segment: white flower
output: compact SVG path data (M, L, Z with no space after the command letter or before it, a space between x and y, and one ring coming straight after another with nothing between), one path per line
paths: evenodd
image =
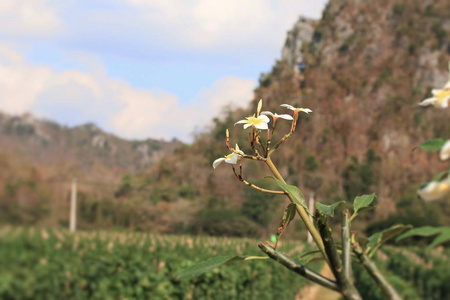
M432 91L433 97L428 98L419 103L420 106L427 106L432 105L436 107L444 109L444 108L448 108L450 99L450 82L448 82L444 88L445 89L433 89Z
M439 181L432 181L430 182L425 186L417 191L420 197L426 201L432 201L437 200L447 195L450 195L450 175L448 175L446 179Z
M289 109L294 111L296 113L300 112L298 111L304 112L308 114L308 113L312 112L312 110L308 108L298 108L291 106L293 105L285 104L281 104L283 105L279 105L281 106Z
M440 151L440 159L442 160L446 160L450 158L450 139L448 140L447 140L443 146Z
M245 129L251 126L253 126L258 129L263 130L267 130L268 128L268 123L270 122L269 118L265 115L261 115L257 117L254 116L246 117L246 120L241 120L235 123L235 125L240 124L244 124L243 128Z
M214 161L212 165L214 169L223 162L225 162L231 164L236 164L238 161L239 156L243 156L245 154L239 148L238 144L236 144L235 152L233 152L223 157L219 158Z
M263 115L267 115L271 116L274 120L274 121L279 118L287 120L293 120L293 117L290 115L286 114L282 114L280 115L276 113L273 113L269 111L264 111L260 113Z

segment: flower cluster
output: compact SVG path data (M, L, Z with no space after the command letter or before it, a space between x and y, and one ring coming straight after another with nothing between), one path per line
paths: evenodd
M281 106L289 109L294 112L292 116L288 114L279 114L268 111L261 111L262 107L262 100L260 100L256 112L257 113L236 122L234 125L243 124L243 129L251 128L252 132L249 135L249 141L255 155L247 155L239 149L237 143L235 148L231 148L229 145L228 129L227 132L227 146L231 152L231 153L223 157L216 159L213 163L214 170L222 161L235 166L239 161L241 157L259 160L264 160L269 154L270 150L274 151L274 149L270 149L270 145L277 120L282 119L287 120L292 122L291 128L290 132L283 137L276 145L274 148L279 146L283 142L294 132L297 122L299 112L309 113L313 111L308 108L298 108L288 104L282 104ZM267 132L267 139L264 148L262 145L260 135L261 130L269 130L269 126L270 120L268 116L270 116L273 120L271 133ZM261 156L256 148L257 144L261 149L265 156Z

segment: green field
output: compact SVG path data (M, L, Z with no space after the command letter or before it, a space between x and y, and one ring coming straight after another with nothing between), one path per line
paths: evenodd
M177 274L184 268L217 255L261 255L257 247L257 240L242 238L224 238L159 235L124 232L79 232L72 234L64 230L11 227L1 227L0 232L0 299L206 299L294 299L308 283L271 260L236 262L217 268L194 279L184 281L177 279ZM406 299L447 299L450 294L450 267L448 250L437 249L428 254L417 248L402 249L388 246L380 250L377 260L387 277ZM364 299L384 299L372 283L370 278L355 265L355 279ZM280 249L296 259L308 248L303 244L284 240ZM316 263L312 267L317 270L321 269L322 263Z
M9 227L1 228L0 246L0 299L87 299L244 299L293 299L306 283L303 279L290 273L281 266L270 260L231 263L189 281L179 281L176 275L184 268L217 255L240 254L261 255L257 246L257 240L249 239L154 235L139 233L97 232L79 232L72 234L63 230L56 230ZM298 256L304 246L286 242L280 248L294 256Z

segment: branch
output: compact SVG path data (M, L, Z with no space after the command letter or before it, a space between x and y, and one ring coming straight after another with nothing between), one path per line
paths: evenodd
M271 190L262 188L243 179L241 175L237 174L237 173L234 166L232 166L233 172L237 179L240 181L244 184L252 188L261 192L272 194L281 195L285 195L286 193L287 192L281 191Z
M336 245L333 239L332 234L331 228L328 226L327 217L317 212L316 214L316 218L318 225L319 231L322 237L324 244L325 250L329 259L330 266L333 273L340 287L340 291L346 300L347 299L361 300L362 299L358 291L354 285L350 282L343 272L343 268L341 259L339 256Z
M359 259L361 263L382 291L388 298L386 299L395 300L401 300L402 298L392 286L385 278L381 273L377 267L364 252L358 244L355 244L353 249L355 253Z
M352 283L354 282L352 271L351 260L351 250L350 229L349 212L348 208L343 211L343 217L341 233L342 239L342 252L343 272L345 277Z
M265 243L259 243L258 247L271 258L284 266L309 280L314 282L327 288L339 292L339 288L336 282L332 280L327 278L303 265L299 264L289 257L288 257L282 253L275 250L272 247Z

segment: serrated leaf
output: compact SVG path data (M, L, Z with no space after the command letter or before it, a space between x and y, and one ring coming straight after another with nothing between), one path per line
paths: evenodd
M283 214L283 216L277 231L277 242L278 240L284 232L285 230L288 226L290 222L294 219L296 212L296 206L294 203L290 203L285 210Z
M412 226L410 225L396 224L391 227L380 232L374 234L368 238L368 242L366 246L366 250L368 251L368 256L372 258L373 255L378 249L382 245L390 239L396 236L401 234L406 231L412 228Z
M322 214L334 217L335 209L344 204L344 201L340 201L329 205L323 204L319 202L316 202L316 209Z
M443 146L445 143L447 141L441 138L436 138L423 143L420 145L418 146L422 149L430 152L434 152L440 150Z
M420 227L412 229L401 235L396 239L397 242L403 239L410 237L416 236L427 237L431 236L436 235L442 232L442 227L438 227L424 226L425 227Z
M373 201L376 195L373 193L369 195L364 195L355 197L354 202L353 204L355 213L359 213L361 210L362 209L369 206Z
M201 262L197 264L182 270L177 276L178 279L183 280L188 280L196 277L206 272L222 265L228 263L235 261L240 261L245 260L246 256L237 256L229 255L227 256L217 256L206 261Z
M305 202L305 198L299 188L293 185L289 185L273 177L269 177L275 180L279 187L287 193L288 193L291 198L294 202L294 203L299 205L301 206L310 214Z

